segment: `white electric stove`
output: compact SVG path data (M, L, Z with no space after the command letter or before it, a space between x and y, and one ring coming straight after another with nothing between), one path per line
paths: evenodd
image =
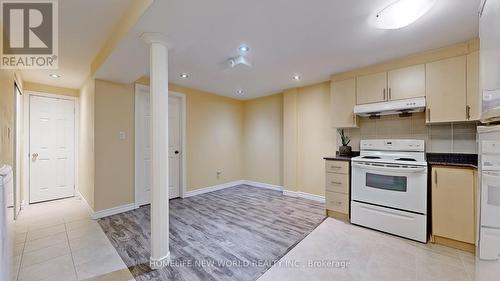
M360 144L361 156L352 158L351 223L389 233L425 243L427 242L427 163L425 159L425 144L423 140L389 140L362 140Z

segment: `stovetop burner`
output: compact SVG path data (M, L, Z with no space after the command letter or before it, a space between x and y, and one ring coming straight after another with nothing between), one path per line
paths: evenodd
M411 158L399 158L395 160L398 161L411 161L415 162L418 160Z

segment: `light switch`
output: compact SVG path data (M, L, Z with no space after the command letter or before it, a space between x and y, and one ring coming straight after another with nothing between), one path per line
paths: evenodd
M119 139L121 140L125 140L126 138L126 133L124 131L120 131L119 134Z

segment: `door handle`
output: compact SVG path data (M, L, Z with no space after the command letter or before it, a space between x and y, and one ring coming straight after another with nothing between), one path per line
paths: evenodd
M181 153L177 150L173 153L177 154Z
M38 156L40 155L37 153L33 153L32 156L32 161L36 161Z

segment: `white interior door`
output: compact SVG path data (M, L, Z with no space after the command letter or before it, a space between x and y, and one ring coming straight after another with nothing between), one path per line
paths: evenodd
M168 111L169 119L169 199L180 197L180 164L181 160L180 156L181 148L181 101L179 97L174 97L170 96L169 99L169 113Z
M141 205L150 204L151 200L151 136L150 131L151 125L150 102L150 95L148 87L138 87L136 93L136 187L136 204ZM180 197L181 179L181 149L182 145L181 132L182 113L181 106L181 98L170 96L169 99L169 199Z
M30 96L30 162L30 203L33 203L74 196L75 184L75 102L70 100L38 96Z

